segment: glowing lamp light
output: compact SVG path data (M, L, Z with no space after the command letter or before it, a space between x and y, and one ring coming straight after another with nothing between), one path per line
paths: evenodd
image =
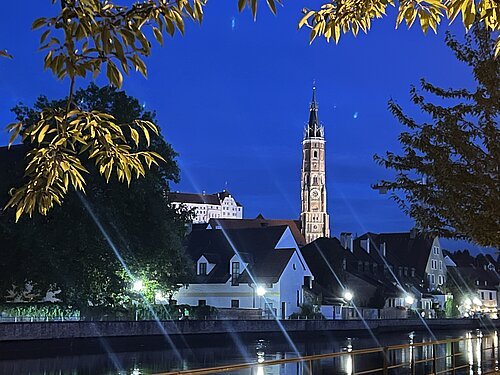
M349 302L353 299L353 293L347 290L347 291L344 292L344 299Z
M470 306L472 304L472 300L471 302L470 298L466 298L464 301L464 303L465 305Z
M415 301L413 296L409 294L408 293L405 297L405 303L409 305L413 305L414 301Z
M262 286L258 286L256 289L256 294L261 297L265 295L266 293L266 289Z
M157 291L155 294L155 299L158 300L163 300L163 293L161 291Z
M472 302L473 302L474 305L481 306L482 304L481 300L477 297L474 297Z
M133 291L137 292L141 292L144 288L144 284L142 280L136 280L133 284Z

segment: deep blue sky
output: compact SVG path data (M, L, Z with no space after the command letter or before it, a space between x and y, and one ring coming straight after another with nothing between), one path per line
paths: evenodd
M393 98L410 110L408 88L424 77L440 86L469 87L474 83L468 68L456 61L452 53L443 43L446 25L441 26L438 35L424 35L419 28L395 30L393 9L387 18L374 22L368 35L342 37L338 46L319 40L309 46L307 31L296 28L302 7L320 4L320 1L288 0L275 17L262 4L256 23L249 12L237 13L236 0L210 0L202 26L189 24L185 36L167 39L164 48L155 45L152 57L148 59L149 76L147 80L137 73L125 80L124 89L156 112L164 135L179 154L182 180L173 190L214 192L227 187L244 206L246 217L254 217L260 213L269 218L298 218L300 209L301 140L310 102L312 81L316 79L320 119L326 128L328 205L333 235L343 231L357 232L408 231L413 224L387 196L372 190L370 184L391 175L372 161L373 154L398 149L397 137L402 128L387 111L387 100ZM14 60L0 59L0 124L7 124L14 119L9 109L20 101L30 104L40 93L54 98L66 96L68 82L57 82L49 72L43 72L43 54L36 51L39 33L30 31L30 24L36 17L53 15L57 10L49 0L29 2L10 1L3 4L4 13L12 16L3 18L0 45L15 56ZM450 30L461 37L463 32L458 22ZM8 136L1 132L0 144L6 144ZM447 244L451 248L463 246Z

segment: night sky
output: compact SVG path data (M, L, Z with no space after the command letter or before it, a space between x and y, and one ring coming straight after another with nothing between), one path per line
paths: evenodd
M256 23L248 10L239 15L236 0L211 0L206 8L203 26L188 24L185 36L167 39L164 47L154 46L152 57L147 60L149 72L148 80L135 73L125 80L124 89L151 110L155 110L164 135L178 153L182 179L172 190L212 193L226 188L243 204L245 217L254 217L260 213L269 218L298 218L300 210L301 141L310 103L312 82L316 80L320 119L325 127L327 143L327 174L328 208L333 236L344 230L352 233L407 231L413 224L388 197L371 189L369 185L392 174L373 162L373 154L399 150L397 137L402 128L387 110L387 100L394 98L411 113L416 112L409 102L409 88L423 77L442 87L472 87L473 80L468 68L457 61L444 43L445 30L462 37L463 30L458 23L452 27L441 25L438 35L424 35L419 28L395 30L395 11L391 9L387 18L374 22L368 35L342 37L339 46L319 40L309 46L308 31L296 29L302 7L318 5L322 1L288 0L275 17L262 4ZM30 105L40 93L54 99L67 95L68 83L57 81L49 72L43 72L43 53L37 52L39 33L30 31L31 22L37 17L54 15L58 9L48 0L28 2L11 1L3 3L3 13L13 16L3 17L0 47L14 55L14 60L0 59L0 125L14 120L10 108L20 101ZM452 249L463 248L464 244L446 242L445 246ZM6 145L8 137L4 131L0 135L0 145ZM86 86L87 82L80 80L78 86Z

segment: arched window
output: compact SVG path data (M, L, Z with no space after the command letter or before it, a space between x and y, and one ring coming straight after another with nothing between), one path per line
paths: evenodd
M317 176L314 176L313 179L313 185L317 185L318 184L318 180Z
M314 150L313 155L314 158L317 158L318 156L318 151L316 150Z

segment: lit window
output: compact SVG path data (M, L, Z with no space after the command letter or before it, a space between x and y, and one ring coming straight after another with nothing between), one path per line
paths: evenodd
M199 265L199 275L206 275L207 273L207 263L205 262L201 262Z
M232 277L232 285L238 285L238 283L237 279L239 278L240 272L240 263L238 262L232 262L232 273L231 271Z

